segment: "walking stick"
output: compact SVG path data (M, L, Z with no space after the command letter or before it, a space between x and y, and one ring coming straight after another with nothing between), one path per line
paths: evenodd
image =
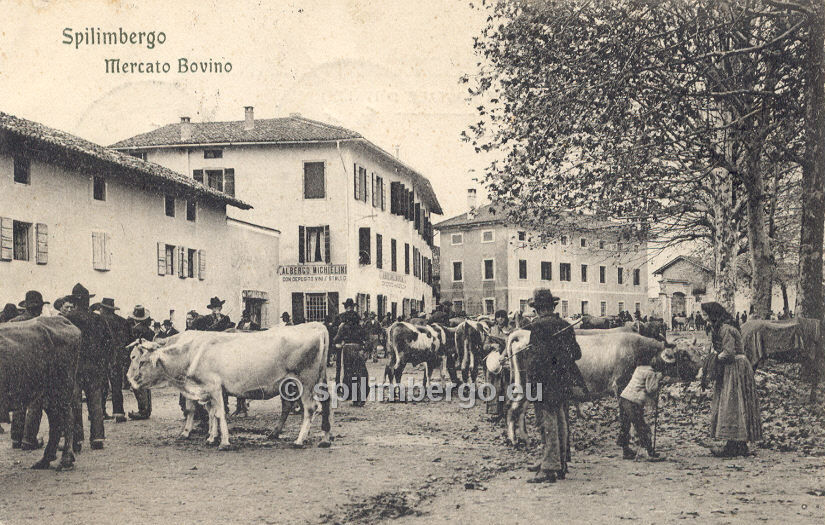
M658 406L659 395L657 390L656 402L655 400L654 417L654 423L653 436L652 449L655 454L656 448L656 442L658 422L659 404Z

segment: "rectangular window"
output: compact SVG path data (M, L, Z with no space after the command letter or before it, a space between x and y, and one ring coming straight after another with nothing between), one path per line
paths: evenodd
M634 269L633 274L633 284L636 286L640 285L640 269Z
M451 245L462 245L463 243L463 234L461 233L455 233L451 235Z
M623 248L623 244L621 243L617 243L617 251L621 252Z
M519 260L518 264L519 272L519 279L524 280L526 280L528 276L527 275L527 261L525 260Z
M495 280L494 267L494 259L485 259L483 262L483 280Z
M584 300L582 301L581 302L581 313L584 317L584 315L589 315L589 311L588 308L589 304L588 301Z
M215 159L222 158L222 153L223 153L221 149L205 149L204 152L204 159Z
M192 249L188 249L187 258L187 274L190 279L195 277L196 260L196 256L197 250Z
M582 264L584 265L581 265L581 282L587 282L587 265Z
M463 300L454 300L453 303L453 311L457 313L460 313L464 311L464 309Z
M452 278L453 282L463 282L463 267L461 261L454 261L452 264L452 269L453 273Z
M397 272L397 242L395 239L391 239L391 271Z
M564 235L562 236L561 237L561 244L564 246L568 245L568 236Z
M304 177L303 181L304 189L304 199L325 199L325 167L324 162L306 162L303 164L304 170Z
M376 234L376 266L379 270L383 268L383 238L381 234Z
M560 273L559 277L560 281L571 281L571 267L570 263L560 263L559 268L559 273Z
M359 166L358 169L357 180L358 178L358 191L355 199L367 202L367 172L366 168Z
M526 239L526 232L524 231L519 231L517 235L519 241L525 241Z
M405 274L410 274L410 247L408 243L405 243L404 247L406 248L404 250L405 254Z
M618 267L617 270L617 283L619 284L623 284L623 269L622 267Z
M31 259L31 228L32 224L18 221L13 221L13 256L14 260L27 261Z
M635 304L635 310L633 310L637 313L640 313L641 311L641 303L637 302Z
M165 198L165 215L169 217L175 217L175 197L166 195Z
M187 200L186 217L188 221L195 222L197 217L197 205L196 201L192 200Z
M299 226L299 263L318 263L323 262L330 263L331 259L329 225L310 227Z
M621 313L625 311L625 309L624 302L619 302L618 305L618 312Z
M569 304L567 300L562 300L561 303L561 317L565 318L568 317L569 311Z
M317 321L320 322L324 321L327 315L327 307L328 301L326 293L304 293L305 302L304 309L305 314L304 317L307 322Z
M605 247L605 242L602 240L600 240L599 243L599 249L604 249Z
M607 309L607 304L605 301L601 301L603 302L600 302L600 316L604 317L606 315Z
M606 281L606 267L604 266L600 266L599 269L599 283L604 284Z
M484 301L485 314L489 315L493 315L495 311L495 299L493 298L485 298Z
M552 280L552 263L547 261L541 261L541 280Z
M587 246L587 242L586 238L582 237L581 239L580 237L580 245L582 248L586 248Z
M95 200L104 201L106 200L106 183L103 177L97 176L93 176L93 197Z
M524 313L526 310L528 306L528 300L522 298L519 302L519 308L520 312Z
M195 170L193 170L193 177L196 182L203 184L204 180L203 175L203 170L199 169Z
M494 230L483 230L481 233L481 243L490 243L494 242L495 238L494 237Z
M165 274L175 276L175 246L167 244L165 246L165 263L166 269Z
M223 170L206 170L207 185L211 188L217 190L215 191L223 192Z
M22 184L30 184L30 162L28 158L20 157L14 157L13 164L14 162L14 182Z

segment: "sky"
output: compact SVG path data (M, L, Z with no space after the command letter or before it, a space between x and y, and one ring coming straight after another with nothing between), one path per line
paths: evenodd
M477 70L472 40L484 25L486 14L470 7L469 0L350 0L218 1L14 0L3 3L4 19L0 26L0 111L43 123L104 145L189 117L195 122L244 119L243 106L253 105L256 118L284 117L292 113L353 129L389 152L400 146L400 159L430 179L447 218L467 211L466 188L477 187L482 203L486 193L473 179L482 174L490 158L481 157L459 137L478 116L459 77ZM119 32L154 32L156 44L79 45L73 33L85 33L87 28ZM127 62L170 63L170 73L106 73L106 58ZM189 61L231 63L231 73L178 72L179 58ZM161 31L166 41L158 43ZM651 267L665 261L653 260Z

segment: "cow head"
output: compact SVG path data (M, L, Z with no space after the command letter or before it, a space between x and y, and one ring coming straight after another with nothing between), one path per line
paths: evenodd
M130 357L131 361L127 374L127 379L134 389L144 388L153 386L163 381L166 377L164 373L162 361L161 362L162 352L161 348L163 345L159 342L153 342L140 339L127 347L131 347Z
M663 364L662 369L663 374L687 382L693 381L696 377L701 366L701 355L698 348L695 343L695 338L692 344L687 339L678 339L675 345L666 345L664 349L659 353L658 357Z

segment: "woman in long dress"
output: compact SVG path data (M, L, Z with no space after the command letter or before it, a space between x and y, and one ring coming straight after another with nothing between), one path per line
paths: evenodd
M749 456L747 442L755 442L761 440L761 423L759 403L752 367L744 352L740 333L735 325L735 321L722 305L716 302L702 303L702 309L706 314L711 327L713 350L707 362L703 384L707 378L715 379L715 384L711 408L710 432L713 439L726 440L725 446L711 448L713 455L720 457Z

